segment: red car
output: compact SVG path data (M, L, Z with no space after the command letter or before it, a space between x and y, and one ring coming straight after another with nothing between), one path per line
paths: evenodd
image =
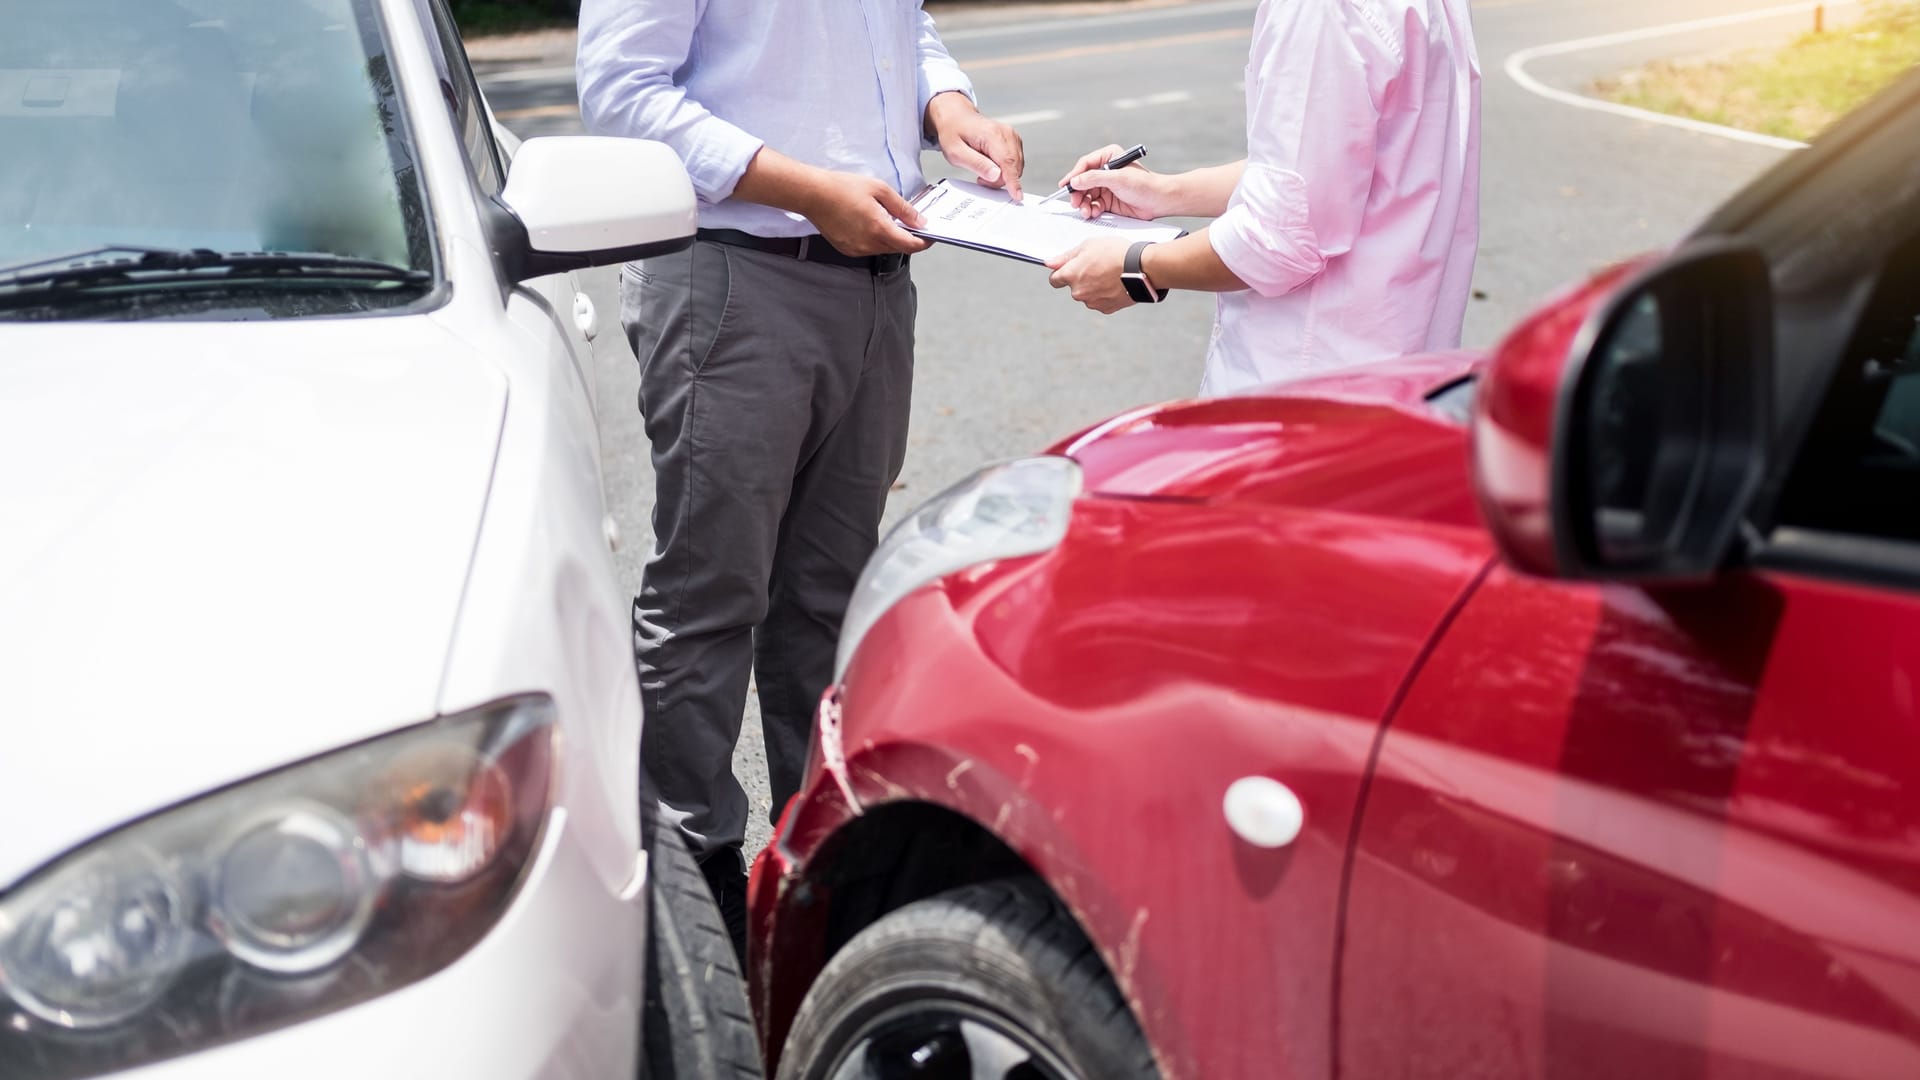
M751 983L778 1076L827 1080L893 1078L1920 1077L1920 79L1910 79L1741 194L1671 255L1611 271L1545 306L1488 358L1420 357L1246 396L1150 408L1103 424L1038 457L989 469L925 505L887 539L861 582L805 783L754 870Z

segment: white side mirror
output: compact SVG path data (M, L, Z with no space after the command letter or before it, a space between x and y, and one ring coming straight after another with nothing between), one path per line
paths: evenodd
M524 250L500 252L516 280L587 267L611 264L682 249L691 243L697 224L696 196L679 156L663 143L618 137L565 136L528 139L515 155L501 200L525 231Z

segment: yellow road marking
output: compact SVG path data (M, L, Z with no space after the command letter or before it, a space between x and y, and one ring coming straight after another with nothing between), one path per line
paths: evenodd
M1252 29L1248 27L1199 32L1156 38L1066 48L1044 52L961 62L962 70L973 71L1050 62L1155 48L1239 39L1251 39Z
M972 71L1045 63L1141 50L1250 38L1253 30L1249 27L1198 32L1172 36L1065 48L1050 51L970 61L962 64L963 70ZM578 104L560 104L502 111L495 114L499 119L506 120L572 116L578 113Z
M547 117L561 117L577 115L579 108L578 103L573 103L500 111L495 114L497 118L502 120Z

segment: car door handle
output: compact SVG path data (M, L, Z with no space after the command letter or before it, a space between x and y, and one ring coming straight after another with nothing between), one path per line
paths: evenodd
M1228 787L1223 802L1223 810L1229 826L1240 839L1257 847L1275 849L1287 846L1297 839L1304 827L1304 807L1296 795L1282 783L1265 776L1249 776L1235 781Z
M593 341L597 334L597 310L591 299L585 293L575 293L573 315L577 328L588 341Z

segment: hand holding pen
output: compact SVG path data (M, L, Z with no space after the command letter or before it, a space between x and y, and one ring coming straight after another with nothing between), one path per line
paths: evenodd
M1137 144L1123 152L1116 146L1109 146L1084 157L1062 181L1059 189L1041 201L1041 206L1051 202L1074 190L1068 185L1070 178L1082 171L1088 171L1088 162L1099 157L1100 163L1090 167L1101 170L1117 170L1132 164L1145 157L1147 152L1143 145Z
M1061 189L1047 200L1071 191L1073 204L1088 219L1108 213L1150 221L1165 214L1166 196L1160 190L1164 176L1137 164L1147 151L1139 144L1129 149L1109 145L1081 157L1061 181Z

